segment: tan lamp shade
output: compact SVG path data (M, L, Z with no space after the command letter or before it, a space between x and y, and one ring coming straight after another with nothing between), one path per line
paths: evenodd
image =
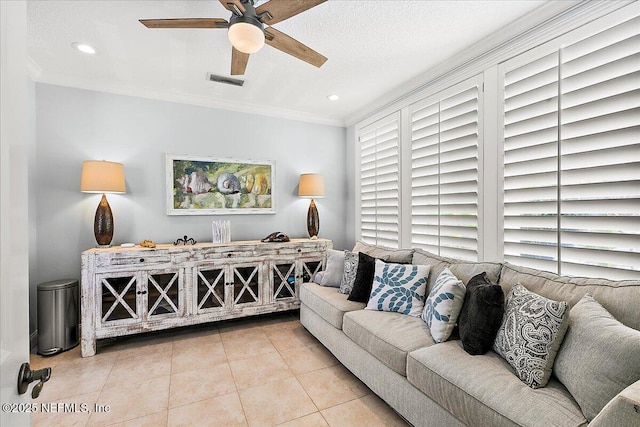
M90 193L126 193L124 170L123 164L114 162L104 161L95 161L89 160L83 162L81 181L81 192Z
M301 174L299 182L299 197L312 198L320 198L324 197L325 193L325 189L323 176L319 174Z

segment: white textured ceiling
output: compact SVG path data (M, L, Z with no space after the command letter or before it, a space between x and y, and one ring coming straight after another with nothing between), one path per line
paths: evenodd
M38 81L56 84L268 114L342 125L347 118L367 109L381 97L424 74L428 70L448 60L511 22L541 6L546 1L467 1L331 0L274 26L329 58L322 68L317 68L268 46L250 57L244 80L244 87L234 87L206 81L207 72L229 76L231 49L224 29L147 29L137 21L142 18L217 17L228 19L231 14L216 0L184 1L49 1L28 1L28 53L32 61L30 74ZM89 43L97 49L97 55L88 56L70 48L73 42ZM342 98L331 103L325 97L334 92Z

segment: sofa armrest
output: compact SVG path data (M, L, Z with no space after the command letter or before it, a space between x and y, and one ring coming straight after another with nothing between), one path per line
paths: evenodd
M589 425L591 427L619 426L640 426L640 380L627 387L612 399L600 412L592 421Z

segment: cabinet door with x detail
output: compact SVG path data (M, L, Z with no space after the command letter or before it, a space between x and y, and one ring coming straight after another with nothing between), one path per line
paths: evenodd
M100 311L97 321L97 327L102 326L109 326L124 325L141 322L142 318L142 308L138 303L140 299L142 288L141 282L142 278L140 272L116 272L96 275L96 296L97 306Z

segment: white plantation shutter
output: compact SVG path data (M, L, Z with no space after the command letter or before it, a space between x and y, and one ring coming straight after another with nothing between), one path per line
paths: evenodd
M504 77L504 212L505 216L504 253L506 260L565 274L619 279L640 277L640 35L640 18L635 17L584 39L567 44L553 53L507 70Z
M360 226L361 240L367 243L380 245L395 248L399 248L399 209L400 203L399 196L400 192L399 153L399 115L395 114L378 121L361 130L359 139L360 143Z
M411 136L411 243L413 247L422 248L440 255L473 260L478 259L478 157L479 135L479 84L477 78L410 106Z
M561 67L560 158L561 270L563 274L616 278L640 277L640 18L637 17L564 48L561 52Z

